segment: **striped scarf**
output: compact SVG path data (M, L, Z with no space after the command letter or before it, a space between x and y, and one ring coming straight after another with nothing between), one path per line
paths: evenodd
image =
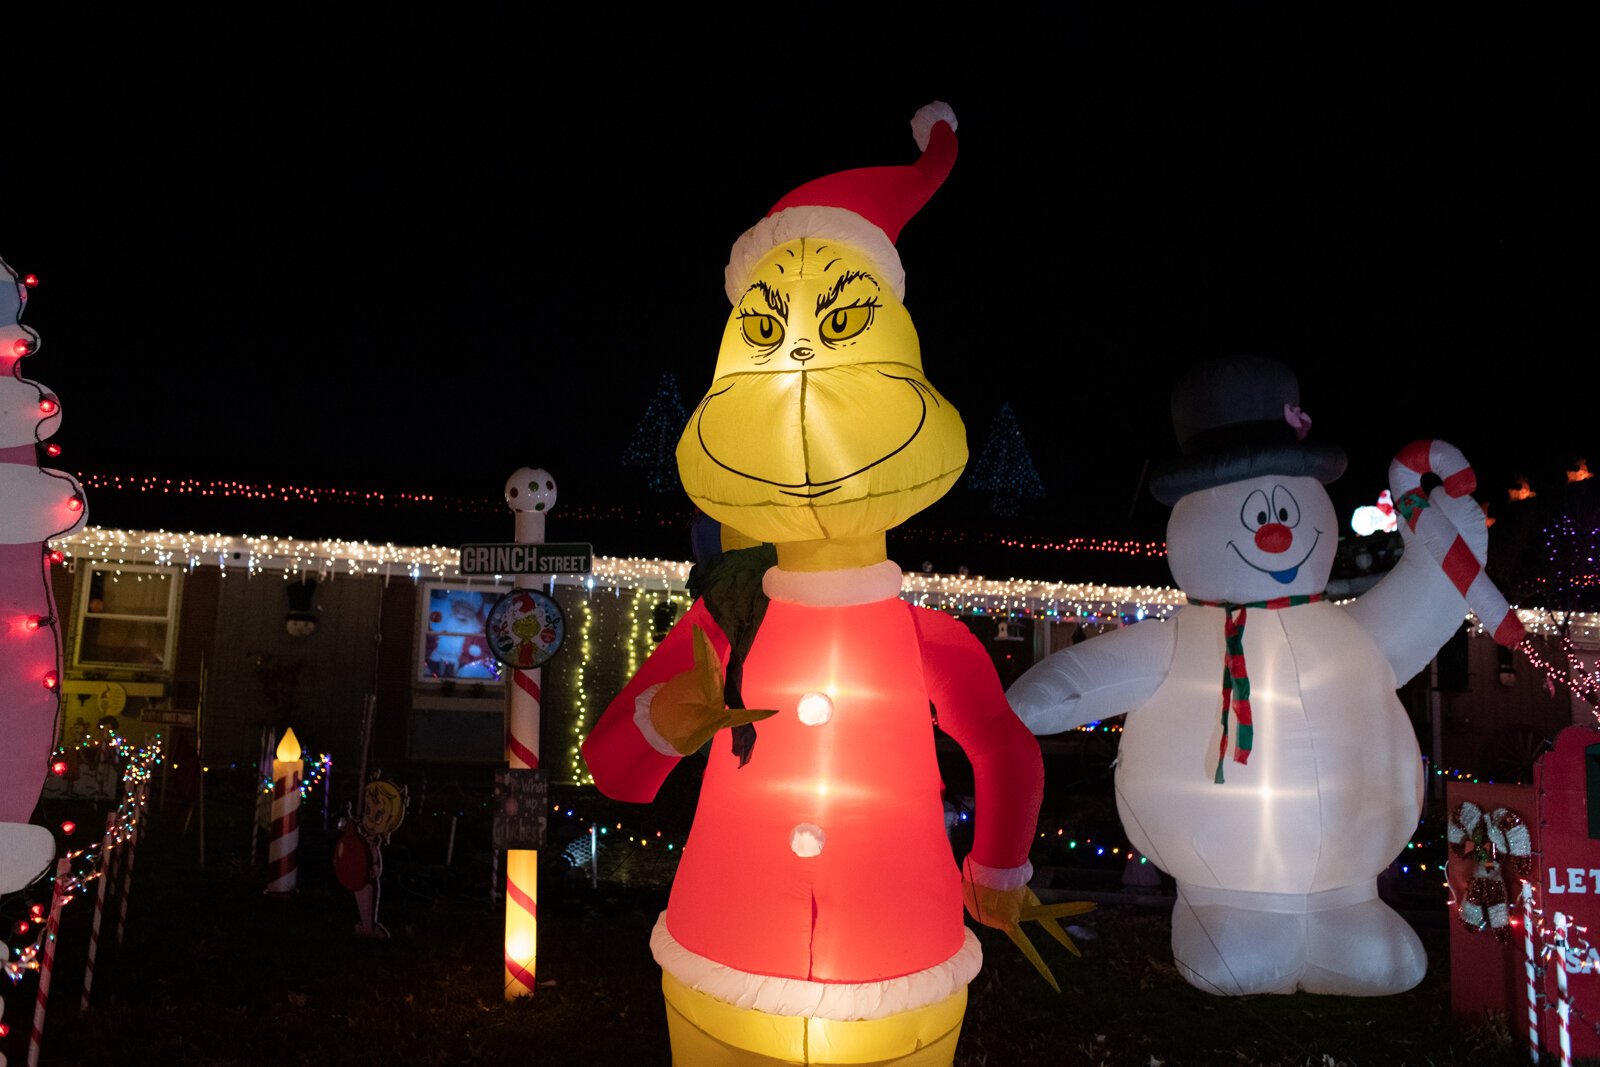
M1222 607L1225 612L1225 650L1222 686L1221 718L1222 730L1214 782L1224 784L1224 769L1228 740L1230 710L1237 715L1237 735L1233 760L1246 765L1253 746L1253 723L1250 702L1250 687L1243 643L1248 608L1275 610L1322 601L1326 592L1306 595L1296 595L1240 604L1226 601L1188 600L1193 605Z

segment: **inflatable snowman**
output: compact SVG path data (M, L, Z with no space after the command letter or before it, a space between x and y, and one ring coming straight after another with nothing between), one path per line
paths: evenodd
M1168 531L1169 567L1189 602L1168 622L1145 622L1066 649L1035 665L1008 690L1015 711L1036 734L1049 734L1127 712L1115 781L1119 812L1132 844L1177 881L1172 940L1177 965L1192 985L1220 995L1293 992L1378 996L1408 990L1424 976L1426 955L1411 928L1378 898L1376 878L1405 846L1418 823L1424 779L1418 744L1395 689L1423 668L1464 620L1464 598L1426 551L1411 550L1377 586L1350 605L1324 599L1338 539L1338 519L1324 486L1346 466L1341 448L1305 440L1311 421L1300 411L1298 383L1289 368L1268 359L1236 358L1196 368L1173 392L1173 417L1183 456L1151 479L1155 497L1173 506ZM1488 542L1483 515L1470 496L1435 490L1427 500L1462 530L1463 541L1481 563ZM1408 549L1418 539L1404 528Z

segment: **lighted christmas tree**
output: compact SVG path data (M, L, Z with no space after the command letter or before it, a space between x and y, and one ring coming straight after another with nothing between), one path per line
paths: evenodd
M675 453L678 440L688 420L688 413L683 403L676 379L671 372L664 372L657 388L623 454L622 461L625 466L645 470L648 487L654 492L667 493L676 491L679 485Z
M1022 501L1042 499L1046 491L1025 443L1020 425L1008 402L1003 403L992 425L986 442L978 458L969 471L967 485L971 491L991 493L990 511L997 516L1011 516L1016 514Z

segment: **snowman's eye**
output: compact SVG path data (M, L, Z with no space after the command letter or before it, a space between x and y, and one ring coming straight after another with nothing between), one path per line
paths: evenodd
M1272 521L1271 514L1271 505L1266 493L1257 489L1248 495L1240 512L1241 521L1245 528L1253 532Z
M1300 518L1300 510L1296 499L1288 489L1281 485L1276 485L1272 491L1271 504L1273 513L1276 521L1292 528L1298 525Z

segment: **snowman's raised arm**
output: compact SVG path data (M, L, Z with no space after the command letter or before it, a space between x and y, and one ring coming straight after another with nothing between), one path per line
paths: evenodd
M1062 732L1098 720L1127 713L1147 702L1168 674L1176 645L1176 626L1165 622L1149 620L1090 639L1048 656L1024 673L1008 690L1006 696L1016 714L1034 734L1042 735Z
M1402 685L1423 670L1461 625L1468 610L1463 596L1404 521L1400 525L1405 551L1399 563L1372 589L1349 606L1347 611L1367 630L1393 667L1397 685ZM1483 511L1470 495L1453 497L1438 487L1429 496L1429 506L1440 509L1461 532L1463 540L1481 564L1487 555L1488 533Z

